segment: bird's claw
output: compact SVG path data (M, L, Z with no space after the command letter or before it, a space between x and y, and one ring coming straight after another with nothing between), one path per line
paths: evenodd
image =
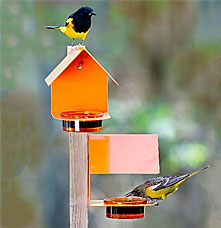
M155 201L154 202L154 206L159 206L159 202Z
M84 41L83 39L82 42L80 44L81 46L85 46Z
M74 38L72 41L71 47L75 46L74 45Z
M149 203L154 205L155 206L159 206L159 202L150 198L147 198L148 202Z

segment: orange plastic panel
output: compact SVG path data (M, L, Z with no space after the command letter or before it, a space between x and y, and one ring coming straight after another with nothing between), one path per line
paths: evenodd
M60 74L58 78L53 81L51 87L51 109L53 117L57 119L63 119L61 113L74 111L81 112L90 112L107 113L108 87L108 80L107 73L89 56L85 50L83 50L64 71Z
M105 135L89 135L89 166L91 174L155 174L159 173L159 164L158 141L158 136L156 135Z

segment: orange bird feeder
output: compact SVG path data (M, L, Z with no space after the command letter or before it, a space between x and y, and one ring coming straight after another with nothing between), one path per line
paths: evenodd
M109 198L104 200L104 205L108 205L106 208L106 216L107 218L118 219L137 219L144 218L145 214L144 211L144 207L147 203L147 200L143 198Z
M106 217L116 219L136 219L144 217L144 207L154 206L154 203L145 200L141 198L123 198L91 199L91 181L90 177L94 174L154 174L159 173L159 163L158 140L157 135L89 135L84 132L97 132L102 130L102 121L110 118L108 111L108 76L118 85L114 78L109 74L87 50L84 46L78 45L73 47L67 46L67 55L47 77L45 80L48 86L51 86L51 114L56 119L62 120L63 124L63 130L69 132L70 167L70 188L69 192L70 196L70 227L88 227L88 206L95 207L106 207Z
M116 81L98 62L86 49L84 46L78 45L73 47L69 46L67 48L67 55L47 77L45 80L48 86L51 86L51 113L54 118L63 121L63 130L71 132L97 132L102 130L102 120L109 119L110 117L107 110L108 104L108 76L118 85Z

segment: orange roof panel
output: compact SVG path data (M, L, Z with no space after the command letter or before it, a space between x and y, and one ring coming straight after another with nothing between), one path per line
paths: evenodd
M57 66L47 77L45 80L48 86L49 86L53 83L56 78L60 76L63 71L68 67L71 62L75 60L82 51L86 52L89 57L106 73L106 75L110 77L115 84L119 86L118 82L108 73L94 57L89 53L85 47L85 46L78 45L76 46L67 46L67 55Z

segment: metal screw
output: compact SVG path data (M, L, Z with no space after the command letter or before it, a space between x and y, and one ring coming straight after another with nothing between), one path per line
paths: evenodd
M78 66L77 67L78 70L81 70L82 68L83 62L80 62Z

